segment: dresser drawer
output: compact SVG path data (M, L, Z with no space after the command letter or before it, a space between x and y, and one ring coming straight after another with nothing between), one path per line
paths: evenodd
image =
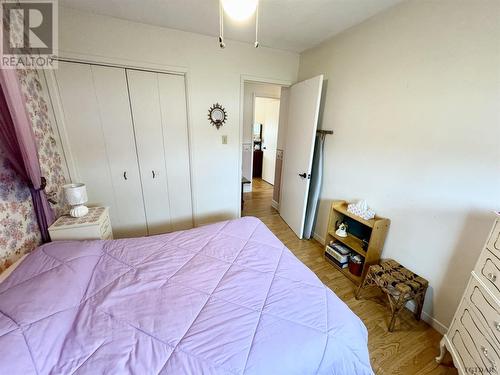
M451 330L451 341L459 358L465 370L472 368L485 369L496 369L500 361L500 354L498 350L498 346L488 334L486 334L484 328L470 308L467 303L463 303L456 319L453 323Z
M470 346L470 338L466 333L464 338L462 335L462 331L458 329L453 329L448 333L450 342L453 346L454 350L454 363L456 367L460 370L459 373L462 374L466 374L470 372L470 369L476 369L484 367L476 363L476 360L472 356L468 348L468 343Z
M500 259L493 253L485 249L481 254L475 269L474 272L478 278L482 281L495 297L500 301Z
M492 252L498 256L500 256L500 221L498 218L487 242L486 247Z
M495 345L500 346L500 306L487 290L473 277L467 290L466 298L469 306L479 321L483 324L484 328L494 341Z

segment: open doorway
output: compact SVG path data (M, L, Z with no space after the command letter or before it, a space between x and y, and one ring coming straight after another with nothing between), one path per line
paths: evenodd
M279 195L281 180L281 170L284 144L284 119L283 94L286 93L287 88L277 84L254 82L244 82L243 113L242 166L242 191L241 200L242 216L264 214L276 214L279 207Z
M253 178L260 178L271 185L275 185L275 171L277 148L278 129L280 100L279 98L265 97L255 96L254 101L253 141L254 146L253 159Z
M242 217L251 215L260 217L279 214L282 218L299 238L311 238L317 211L318 197L321 190L324 135L333 132L318 128L324 76L320 75L289 85L272 84L249 82L242 78L241 94L242 114L240 125L242 130L241 181L241 201ZM274 156L274 181L265 171L264 154L267 140L265 127L267 116L262 120L256 115L255 104L266 98L277 99L279 94L279 105L278 128L275 154L271 138L270 157ZM254 166L258 168L256 157L260 150L262 158L262 171L254 176ZM275 94L269 94L273 89ZM315 156L315 148L318 152ZM269 168L273 168L271 162Z

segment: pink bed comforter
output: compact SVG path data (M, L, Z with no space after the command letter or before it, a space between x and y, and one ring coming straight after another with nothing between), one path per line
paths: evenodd
M360 319L279 241L258 218L244 218L179 232L146 238L109 241L57 242L38 247L0 286L0 374L213 374L372 374L367 348L367 331Z

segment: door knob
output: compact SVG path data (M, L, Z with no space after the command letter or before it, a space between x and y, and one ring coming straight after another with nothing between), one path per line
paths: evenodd
M127 172L125 171L124 170L123 175L124 180L125 180L129 179L127 177Z
M152 178L155 179L156 175L155 171L153 169L152 171Z
M306 173L302 173L298 175L302 178L306 178L307 176L307 174Z

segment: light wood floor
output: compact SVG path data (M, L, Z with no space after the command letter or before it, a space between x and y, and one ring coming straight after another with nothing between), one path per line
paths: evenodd
M376 293L367 292L359 301L354 298L355 285L323 259L323 247L314 240L299 240L271 205L273 186L260 179L253 179L253 192L244 194L244 205L243 216L255 216L261 219L281 241L331 289L364 321L369 333L369 348L372 366L375 373L380 375L393 374L409 375L414 374L458 374L447 354L444 361L444 365L438 365L433 358L438 354L441 335L423 321L417 322L408 310L401 313L393 333L387 332L387 325L389 314L389 308L386 303L386 299Z

